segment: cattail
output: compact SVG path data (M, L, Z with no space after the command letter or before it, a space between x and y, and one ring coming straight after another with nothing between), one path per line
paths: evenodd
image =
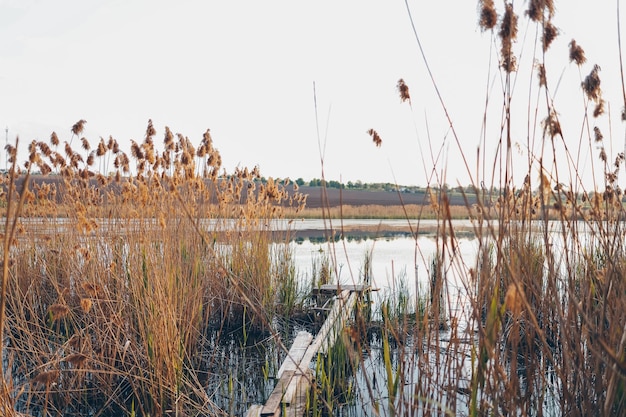
M75 154L71 156L71 166L75 168L78 168L79 162L83 162L84 161L81 155L79 154Z
M50 156L52 152L49 146L44 142L38 142L38 146L40 150L44 156L48 157Z
M106 176L99 172L96 174L96 178L98 183L100 187L104 187L108 184L109 180ZM90 174L94 175L93 174L90 170Z
M34 378L31 381L31 383L36 384L41 384L47 386L48 386L59 378L59 371L57 370L48 370L50 371L45 371L40 373Z
M607 162L607 155L604 147L602 147L600 151L600 152L599 156L601 160L605 163Z
M603 135L600 130L596 125L593 129L594 133L595 142L601 142L603 139Z
M148 162L150 164L154 164L156 160L155 152L153 146L151 146L144 144L143 149L144 147L144 152L145 158Z
M586 62L585 51L578 45L573 38L569 45L569 56L570 62L575 62L579 67Z
M52 171L51 167L47 164L43 162L41 162L38 166L40 170L42 175L46 175L50 173Z
M483 31L492 29L496 26L497 22L497 13L495 9L493 0L482 0L479 2L480 6L479 25Z
M600 71L600 67L596 64L590 73L581 84L584 92L590 100L597 101L600 97L601 93L600 86L601 81L600 80L598 72Z
M542 42L543 44L543 50L546 52L553 41L558 35L559 34L558 29L549 21L545 24L544 29Z
M81 298L80 303L81 308L84 313L89 313L92 307L93 302L92 301L91 299L87 298Z
M52 132L50 139L51 144L54 146L58 146L60 142L58 137L56 133L57 132Z
M130 171L130 161L127 155L128 154L122 153L122 168L124 173L129 173Z
M56 303L58 304L54 304L49 307L49 311L52 315L53 316L53 320L56 320L65 317L70 311L68 306L64 304L60 304Z
M518 21L518 17L514 12L512 4L508 3L505 8L505 12L500 25L499 35L502 44L501 49L501 55L502 59L501 66L508 73L515 71L517 66L516 62L516 58L513 54L512 49L512 45L517 36L518 29L517 25Z
M5 147L6 153L9 157L9 162L13 163L16 161L17 149L15 146L7 144Z
M90 283L91 282L84 282L80 285L86 293L91 297L97 297L100 291L101 291L101 287L99 285Z
M517 316L522 312L522 308L523 304L522 295L515 284L510 284L508 288L504 297L504 303L510 312Z
M593 117L596 118L603 114L604 114L604 107L605 101L601 98L598 100L593 112Z
M539 83L540 86L547 86L547 80L545 66L542 64L537 64L537 68Z
M151 119L149 119L145 137L146 139L147 140L156 134L156 131L154 127Z
M131 154L135 159L140 160L144 158L143 152L142 151L140 147L135 141L131 139Z
M106 154L107 148L103 138L101 136L97 149L97 156L102 156Z
M528 8L525 14L532 20L538 22L542 21L543 17L543 13L542 2L541 0L530 0Z
M64 361L69 363L79 368L82 366L87 359L87 356L81 353L72 353L74 354L67 355L64 359Z
M382 144L382 140L378 133L373 129L369 129L367 132L372 138L373 141L377 147L380 147Z
M82 137L81 139L82 147L84 150L89 151L90 149L90 145L88 141L85 137Z
M402 102L408 101L410 105L411 103L408 84L407 86L405 82L402 78L398 80L397 85L397 89L400 95L401 101Z
M606 181L610 184L614 184L617 180L618 177L618 173L614 172L607 172L605 175Z
M64 149L65 153L68 158L72 156L74 153L71 147L67 141L65 142L64 143Z
M181 161L183 165L188 165L191 161L191 155L186 151L184 151L181 157Z
M86 122L85 120L81 119L73 125L71 130L74 135L78 136L82 133L84 129L84 125Z
M169 151L173 150L174 144L174 137L170 129L166 125L165 130L164 144L166 150Z
M550 137L554 137L558 135L562 136L562 132L560 124L556 112L551 111L549 115L543 122L543 126L545 130L550 136Z

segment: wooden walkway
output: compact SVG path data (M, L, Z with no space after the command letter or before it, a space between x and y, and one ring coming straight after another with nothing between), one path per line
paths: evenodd
M276 376L278 381L273 391L264 405L252 405L245 417L298 417L304 415L310 385L314 377L310 364L318 353L325 354L332 348L351 314L358 298L365 291L370 291L369 287L362 285L355 285L339 286L331 284L322 286L315 291L325 296L335 295L333 304L328 313L327 317L320 330L314 338L309 332L303 331L298 333L289 351Z

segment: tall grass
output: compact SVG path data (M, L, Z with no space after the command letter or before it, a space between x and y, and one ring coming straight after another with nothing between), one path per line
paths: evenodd
M114 138L102 139L93 150L85 137L80 139L81 149L60 145L58 136L53 133L50 143L32 142L28 166L48 175L39 177L32 188L15 170L7 177L5 244L5 291L1 300L6 303L4 363L5 387L9 386L10 408L38 415L82 415L87 413L157 415L220 414L207 387L207 371L218 358L213 355L211 337L231 331L268 332L275 316L289 313L296 308L293 265L287 245L270 245L277 238L271 222L282 217L283 206L301 206L306 198L298 193L291 194L271 179L262 181L258 170L239 169L232 174L220 173L221 159L207 130L196 149L186 137L166 131L160 152L154 142L155 130L150 121L142 144L133 142L130 156L122 152ZM73 127L73 137L82 134L83 120ZM288 240L286 231L279 239ZM21 189L12 186L19 181Z
M496 8L492 0L479 0L479 26L498 47L498 70L503 98L496 157L489 163L479 157L487 148L486 134L475 166L471 168L416 33L417 42L479 201L461 210L472 214L477 255L469 260L462 257L440 160L433 155L428 187L432 190L428 215L436 220L436 253L430 258L416 246L416 257L425 260L427 295L413 298L402 283L381 302L381 332L370 332L371 316L359 314L329 356L317 358L318 383L310 394L312 415L331 415L360 400L365 415L624 415L626 402L626 262L623 195L619 182L625 154L612 155L599 126L605 111L598 66L587 64L584 49L573 40L569 45L570 64L579 67L582 94L581 127L577 150L555 107L551 74L545 59L558 32L552 21L557 12L553 1L533 1ZM160 151L154 142L155 130L149 122L143 142L131 144L130 156L121 151L115 139L101 139L94 148L81 137L85 120L73 125L71 139L63 144L55 133L48 142L32 142L27 167L51 176L29 188L14 169L7 177L1 322L4 327L2 412L75 415L96 413L155 415L223 414L210 390L207 371L224 358L216 354L214 336L237 330L246 346L249 334L272 334L276 316L294 313L299 285L287 247L271 246L271 220L284 217L284 204L300 209L306 196L287 194L284 184L262 179L257 169L221 174L221 159L207 130L196 149L187 138L166 130ZM529 102L527 116L513 112L515 76L523 72L516 44L520 19L536 29L531 77L537 80L529 92L540 98ZM523 183L515 184L513 131L516 120L525 118L528 154ZM331 282L339 276L332 252L314 269L311 286ZM594 168L594 189L589 189L578 171L587 164ZM402 79L397 85L401 100L412 107L409 86ZM385 146L381 134L368 130L376 146ZM405 206L401 211L408 220L422 215ZM227 375L227 395L236 390L232 375ZM495 184L499 194L487 193L483 184ZM327 221L335 215L325 206L321 214ZM367 266L362 282L373 282ZM587 162L581 155L598 147ZM75 138L82 149L69 146Z
M623 415L626 411L626 264L623 194L620 179L625 159L622 151L611 156L611 147L601 130L602 125L614 129L605 113L608 106L601 93L600 66L587 63L585 52L573 39L569 44L569 64L579 68L582 103L579 127L564 126L554 99L559 72L552 74L546 59L559 32L553 22L558 11L553 1L534 1L497 7L493 1L480 0L478 24L498 48L497 73L501 81L502 117L495 122L501 135L490 145L486 135L478 150L477 165L472 168L430 68L416 29L416 41L451 129L453 144L457 146L479 202L472 208L468 198L466 211L472 213L477 254L474 258L462 258L449 199L444 187L446 167L434 156L428 185L432 191L430 216L439 222L435 237L437 248L426 275L430 295L422 318L412 322L402 313L406 292L401 288L386 296L383 306L384 325L379 339L373 337L362 353L360 381L352 390L360 394L365 414L404 415ZM522 19L538 35L530 42L533 66L522 66L522 61L518 41L518 28ZM514 130L526 125L527 165L524 172L516 172ZM518 114L511 105L515 101L526 100L513 88L528 68L534 82L528 91L527 114ZM411 106L409 86L403 79L397 83L401 100ZM384 138L372 129L367 131L376 146L384 146ZM583 178L583 167L593 167L593 185ZM491 146L497 150L494 160L488 163L483 156ZM433 319L445 311L445 327ZM460 286L458 298L446 290ZM498 193L488 192L484 184L493 184ZM417 248L416 257L428 258ZM489 121L486 108L483 123Z
M626 409L626 297L623 195L618 181L624 161L623 152L611 156L599 127L606 105L601 95L599 65L587 65L583 49L573 40L569 46L570 62L589 74L581 77L584 117L578 151L566 142L566 130L559 121L559 109L554 107L551 79L545 58L558 31L552 22L557 11L552 1L530 1L521 6L506 3L500 10L490 1L479 1L479 25L498 45L503 104L497 155L492 164L470 168L469 159L462 156L480 202L472 208L477 249L476 259L461 258L449 200L443 185L445 168L433 159L431 190L440 190L431 197L432 212L439 224L435 238L438 246L427 275L430 287L429 314L406 332L398 332L398 321L386 320L379 354L369 350L365 356L383 358L385 372L376 375L381 389L373 396L389 404L380 411L390 415L622 415ZM524 18L537 29L534 75L544 100L528 102L528 164L524 182L515 186L513 126L522 115L513 113L514 85L522 70L516 48L519 21ZM595 189L588 189L578 169L586 164L595 167ZM448 328L423 322L438 315L447 310ZM444 289L452 285L461 285L463 301L454 300ZM409 87L402 79L398 86L401 99L411 105ZM485 195L483 184L496 184L498 195ZM600 150L586 162L580 155L595 146ZM404 300L403 290L394 294L397 306ZM445 103L435 84L445 115L449 118ZM428 63L415 30L418 46L428 68ZM455 144L461 143L450 119ZM391 351L387 340L393 340L397 348ZM478 153L486 153L486 139ZM386 311L394 312L391 302Z

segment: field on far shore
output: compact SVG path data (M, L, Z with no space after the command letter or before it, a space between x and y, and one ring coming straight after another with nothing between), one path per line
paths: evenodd
M305 186L300 186L298 191L304 194L308 195L306 207L313 208L347 206L382 206L387 207L391 206L414 205L430 205L429 196L424 192L402 192L378 190L374 191L362 189L343 189ZM466 203L462 195L458 193L449 193L450 205L455 206L461 206L465 207ZM475 196L473 195L467 197L469 205L475 203Z
M343 189L302 186L297 190L308 196L305 208L299 213L297 217L310 218L362 219L370 218L383 219L432 219L437 218L436 207L437 205L426 192L403 192L376 190L365 190ZM468 208L476 203L475 195L468 195L466 200L461 193L448 193L450 215L456 219L468 219L471 214Z

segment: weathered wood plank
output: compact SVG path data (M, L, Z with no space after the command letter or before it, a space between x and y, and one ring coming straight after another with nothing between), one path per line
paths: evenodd
M370 289L364 285L351 285L338 287L337 285L320 286L320 291L325 291L330 295L335 295L333 304L318 334L314 337L308 332L300 332L296 337L288 353L287 357L277 372L278 381L273 391L264 406L252 406L245 417L280 417L285 411L284 417L302 417L305 411L307 395L312 379L312 371L309 366L315 356L320 352L325 354L334 344L354 308L360 293Z
M276 377L280 379L284 371L298 371L302 358L314 338L309 332L301 331L297 335L286 357L278 371ZM302 366L308 368L309 363L302 363Z
M254 404L252 405L251 405L246 414L246 417L259 417L262 409L263 407L262 405Z
M337 321L341 314L342 309L346 306L346 302L351 293L349 290L343 290L337 297L329 314L316 336L313 340L302 359L302 363L310 363L317 354L327 337L332 333L334 328L337 324ZM356 293L354 293L355 297Z
M283 397L283 403L285 406L286 416L282 417L300 417L304 416L305 409L307 401L307 397L312 379L312 371L308 368L305 373L297 373L292 379Z
M320 353L327 354L330 349L335 343L336 339L343 330L344 326L348 319L356 303L358 297L356 292L349 292L347 298L338 299L335 303L343 304L340 309L339 309L332 327L329 332L323 340L319 350Z
M364 284L325 284L318 287L312 289L313 294L325 294L329 295L336 294L340 293L346 290L351 291L358 292L362 292L370 288L369 286Z
M269 416L279 417L281 414L281 407L283 395L286 389L295 373L295 371L284 371L281 378L280 378L273 391L268 398L260 413L260 417L271 417Z

